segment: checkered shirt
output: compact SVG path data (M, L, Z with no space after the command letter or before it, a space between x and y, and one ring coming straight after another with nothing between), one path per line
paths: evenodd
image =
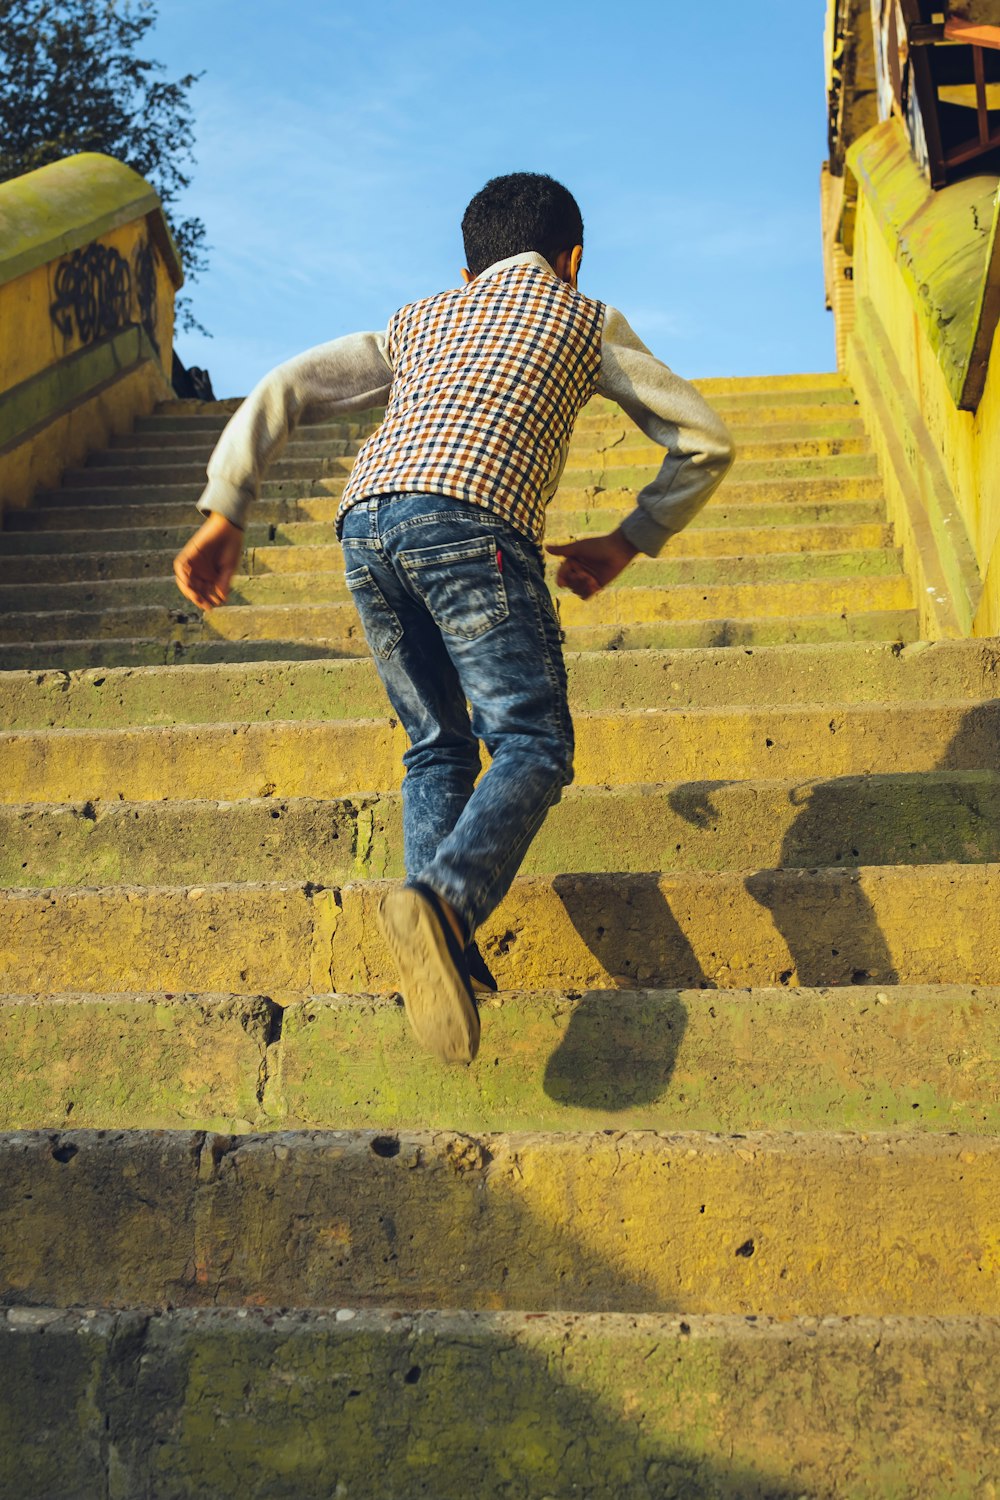
M386 353L394 374L384 419L360 449L337 513L337 532L347 509L362 499L389 493L443 493L492 511L540 544L544 531L546 505L557 488L577 414L594 392L600 367L605 305L580 294L543 268L522 263L402 308L388 323Z

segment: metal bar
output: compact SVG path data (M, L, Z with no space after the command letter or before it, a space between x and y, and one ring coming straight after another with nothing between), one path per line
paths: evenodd
M983 48L975 45L972 49L976 90L979 137L981 144L985 146L989 139L989 129Z
M981 142L978 138L954 149L945 157L945 165L948 167L960 165L984 153L985 151L1000 147L1000 129L991 135L985 142Z

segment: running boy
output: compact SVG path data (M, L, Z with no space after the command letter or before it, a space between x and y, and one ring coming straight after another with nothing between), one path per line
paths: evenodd
M562 558L557 581L585 598L612 581L639 551L653 556L700 510L733 461L727 429L696 391L650 354L619 312L577 291L584 231L579 208L568 190L542 174L518 173L491 179L463 215L464 285L406 306L392 317L385 334L361 333L339 338L288 361L262 380L229 422L211 459L199 508L208 518L174 562L180 591L203 609L224 602L243 549L242 529L266 468L295 426L386 403L386 418L360 449L336 516L350 590L387 693L409 737L403 792L405 883L383 897L379 923L396 964L409 1021L421 1044L448 1061L472 1061L479 1045L479 1020L471 978L495 989L473 942L476 931L506 892L547 812L572 778L573 737L559 627L544 577L542 546L546 507L558 485L577 414L595 392L613 399L666 453L659 473L613 533L547 548ZM491 754L491 767L477 785L481 740Z

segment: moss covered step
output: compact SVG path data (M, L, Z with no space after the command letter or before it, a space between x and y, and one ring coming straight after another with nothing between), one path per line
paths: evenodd
M787 580L798 582L825 579L902 576L902 553L896 548L874 548L843 552L783 552L774 550L779 539L767 533L768 550L745 556L675 557L669 550L659 558L639 557L607 587L614 591L696 585L749 584ZM173 558L169 554L160 557L161 575L106 579L94 578L65 582L45 581L0 583L0 610L9 613L90 609L106 610L151 605L174 605L185 602L169 569ZM228 605L282 604L350 601L350 592L344 581L343 552L338 544L327 547L273 549L287 566L254 566L258 558L265 564L264 549L244 561L252 567L233 576ZM558 560L548 561L549 584L554 588Z
M594 1494L595 1469L616 1500L645 1500L674 1493L777 1500L879 1500L923 1494L986 1497L982 1476L996 1471L1000 1411L994 1375L1000 1352L999 1321L985 1318L829 1318L800 1320L670 1314L558 1314L333 1310L63 1310L24 1307L0 1313L0 1358L7 1373L1 1407L4 1432L0 1486L24 1500L105 1493L110 1469L125 1495L266 1495L269 1500L329 1500L331 1472L346 1492L377 1500L457 1500L496 1494L499 1478L512 1497ZM504 1412L484 1442L484 1413Z
M521 877L479 932L479 944L502 989L571 991L592 988L811 986L868 984L1000 984L1000 864L944 865L708 872L583 874ZM0 898L0 992L125 991L220 991L290 1000L321 992L390 992L398 981L379 934L375 913L386 886L377 880L324 888L288 883L5 890Z
M314 995L281 1009L265 997L175 993L0 996L0 1129L195 1129L244 1132L294 1128L512 1130L822 1130L1000 1133L1000 989L929 985L876 988L717 990L592 990L580 995L509 992L481 1002L490 1043L475 1067L457 1069L431 1062L416 1048L395 996Z
M569 650L621 652L650 649L697 649L721 646L752 648L792 643L845 642L889 643L898 646L918 640L918 617L912 609L861 611L844 616L824 615L687 622L660 622L626 625L617 624L571 628L564 632ZM226 640L207 633L183 640L162 637L62 640L0 645L0 671L56 668L64 671L85 668L193 663L254 663L352 659L367 654L357 639L314 637L297 640L293 634L262 639Z
M630 710L787 704L987 700L1000 697L1000 645L992 640L968 639L911 645L848 643L765 647L736 651L730 647L614 653L566 652L570 700L573 711ZM239 722L384 716L388 706L372 660L358 659L131 668L6 672L0 679L0 720L6 729L131 728L146 725L217 723L222 716Z
M845 777L809 782L743 781L571 788L551 813L524 860L523 873L677 870L1000 862L1000 771L942 771L919 774ZM398 793L334 799L254 797L231 801L170 799L158 802L97 802L0 806L0 886L15 887L159 883L294 881L334 884L355 878L403 877L402 824Z
M850 524L776 527L752 526L739 529L687 529L672 539L662 558L757 557L766 553L830 553L893 549L892 528L883 522ZM177 551L191 536L190 526L160 536L161 544L144 551L107 548L101 551L30 552L8 555L0 551L0 584L58 583L119 578L168 577ZM247 545L240 570L247 575L294 571L322 563L334 569L342 566L342 551L334 539L332 524L306 522L283 528L255 525L248 528ZM132 545L145 539L131 535ZM67 533L72 536L79 542L79 533Z
M881 1131L865 1138L827 1131L740 1134L626 1132L497 1133L327 1131L210 1136L191 1131L112 1134L69 1128L54 1138L49 1130L0 1135L0 1301L42 1303L215 1305L456 1307L543 1311L558 1303L568 1310L803 1315L1000 1315L1000 1288L992 1245L1000 1139Z
M582 786L747 778L784 779L1000 768L1000 700L887 704L825 704L589 712L576 715L575 781ZM5 772L0 797L4 804L95 800L157 801L167 794L186 800L265 796L326 798L399 787L406 736L395 719L365 719L227 722L212 724L97 729L40 729L0 733Z

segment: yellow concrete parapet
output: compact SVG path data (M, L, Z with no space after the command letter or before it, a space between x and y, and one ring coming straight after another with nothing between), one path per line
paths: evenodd
M169 394L175 293L184 280L181 262L155 192L135 171L105 155L86 153L52 164L0 186L0 509L25 507L38 487L56 484L64 468L78 462Z
M994 479L1000 467L1000 358L996 333L997 300L1000 295L1000 241L995 178L977 176L933 194L910 156L901 125L892 119L868 132L847 154L858 185L853 257L856 323L846 349L846 366L883 471L888 511L917 591L922 636L994 635L1000 628L1000 559L990 568L1000 535L1000 496Z

